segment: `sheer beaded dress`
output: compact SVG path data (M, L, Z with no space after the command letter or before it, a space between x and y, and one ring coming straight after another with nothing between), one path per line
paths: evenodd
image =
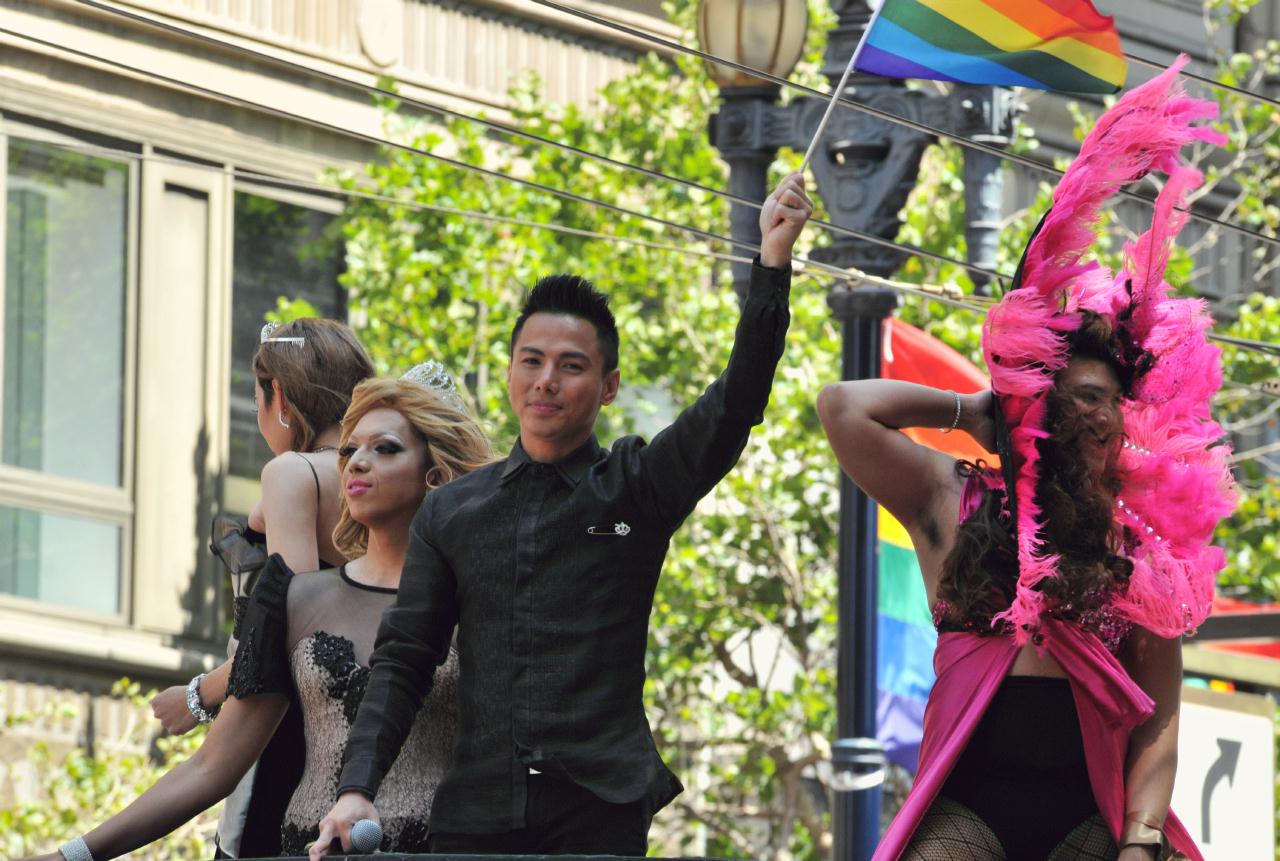
M347 738L369 678L369 660L383 611L395 601L396 590L369 586L352 581L341 568L293 576L275 556L264 571L244 621L242 642L233 668L231 692L238 697L294 691L301 708L306 751L306 766L283 819L281 854L302 855L318 835L317 824L333 805ZM451 757L456 716L457 652L452 648L448 658L437 670L434 684L375 800L384 828L383 852L427 852L427 828L432 800Z

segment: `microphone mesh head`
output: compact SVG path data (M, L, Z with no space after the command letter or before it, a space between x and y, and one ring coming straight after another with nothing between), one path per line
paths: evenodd
M353 849L358 853L371 854L379 848L383 837L383 830L379 823L368 819L362 819L353 824L351 831L351 840Z

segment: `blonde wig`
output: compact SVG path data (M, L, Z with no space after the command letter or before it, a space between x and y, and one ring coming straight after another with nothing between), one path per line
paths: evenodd
M443 392L406 379L372 378L355 386L350 406L342 420L340 450L345 448L358 422L374 409L387 408L399 412L426 444L428 463L425 478L427 492L456 478L493 462L495 458L490 442L474 416L458 399ZM367 549L367 528L352 518L344 495L341 502L340 518L333 534L334 546L350 560L363 555ZM338 463L340 471L345 471L348 459L340 456Z

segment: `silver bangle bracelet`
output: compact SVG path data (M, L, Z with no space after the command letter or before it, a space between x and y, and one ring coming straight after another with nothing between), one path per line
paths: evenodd
M955 409L953 420L949 428L939 428L939 431L944 434L954 431L958 426L961 415L961 399L959 394L953 390L948 390L954 399Z
M61 846L58 850L66 861L94 861L93 857L82 835L77 837Z
M204 672L194 677L187 686L186 695L186 703L189 711L200 724L210 724L216 716L217 708L211 711L204 708L201 701L199 687L201 681L205 676Z

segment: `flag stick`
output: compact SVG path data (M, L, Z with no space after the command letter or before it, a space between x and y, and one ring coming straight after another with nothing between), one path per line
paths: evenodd
M862 34L858 44L839 82L833 92L829 103L802 161L799 171L803 172L809 163L823 134L837 102L844 90L850 75L884 4L887 0L882 0L881 4L877 7Z

